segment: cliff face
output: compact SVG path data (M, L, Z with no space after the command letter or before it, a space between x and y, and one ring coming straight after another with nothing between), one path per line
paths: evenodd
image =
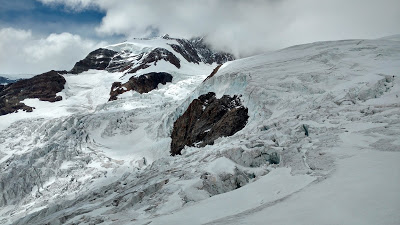
M248 118L248 109L243 106L242 105L238 96L231 97L226 95L219 99L216 98L215 93L209 92L208 94L202 95L197 99L193 100L183 115L177 119L173 126L171 148L171 154L174 155L180 154L182 149L186 146L190 146L203 147L214 143L214 141L220 137L231 136L242 129L243 129L247 122Z

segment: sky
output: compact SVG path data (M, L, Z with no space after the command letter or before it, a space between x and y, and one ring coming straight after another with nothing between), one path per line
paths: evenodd
M167 0L0 0L0 74L39 74L52 69L61 70L70 70L76 62L84 58L89 52L106 45L123 41L135 37L150 37L162 35L167 33L171 36L187 38L198 36L205 36L207 41L217 50L229 51L237 57L244 57L275 50L293 45L321 41L347 39L372 39L392 35L400 34L400 0Z

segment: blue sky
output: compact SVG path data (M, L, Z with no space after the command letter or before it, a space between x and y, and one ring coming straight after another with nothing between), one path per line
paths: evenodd
M96 7L92 7L87 9L83 9L78 11L70 9L62 5L46 5L40 2L33 0L1 0L0 9L0 27L10 27L28 30L32 30L36 35L47 35L51 33L58 33L67 32L81 35L86 37L95 38L100 38L95 31L94 28L99 25L102 19L105 15L105 12Z
M0 0L0 74L37 74L45 72L52 69L61 70L68 70L72 68L74 63L85 57L89 52L110 43L118 42L124 39L124 35L116 34L100 34L96 31L96 27L100 26L102 19L106 14L106 11L102 10L98 7L89 7L74 9L62 4L44 4L39 0Z

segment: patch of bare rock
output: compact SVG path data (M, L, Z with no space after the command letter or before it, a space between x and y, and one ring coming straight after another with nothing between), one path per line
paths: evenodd
M117 96L128 91L132 90L141 93L139 94L147 93L157 88L160 83L164 85L168 82L172 82L173 77L169 73L161 72L151 72L138 77L132 76L128 82L122 84L121 82L114 82L111 88L109 101L117 100Z
M20 80L14 83L4 86L0 91L0 115L5 115L11 113L16 112L21 109L30 113L33 109L33 107L28 106L21 102L22 101L29 98L37 98L42 101L54 102L62 100L62 96L57 96L56 94L64 89L66 81L60 74L65 74L67 71L55 71L54 70L35 76L29 79Z

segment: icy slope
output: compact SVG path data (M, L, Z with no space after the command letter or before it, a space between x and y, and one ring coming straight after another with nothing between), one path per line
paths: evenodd
M243 131L242 143L251 140L258 144L272 139L281 148L282 166L292 168L292 174L308 174L317 179L314 183L294 194L286 193L276 200L275 196L287 190L287 186L301 186L301 182L269 190L276 183L263 185L264 193L257 193L257 189L250 189L250 185L240 189L208 199L171 214L147 220L154 224L263 224L267 222L271 224L399 224L400 218L397 212L400 208L399 180L400 176L400 138L400 86L398 82L400 65L400 46L398 42L386 41L369 41L356 40L348 41L317 43L293 47L269 54L236 61L222 67L218 73L195 91L196 95L212 91L222 94L235 94L242 93L244 102L253 113L249 123ZM271 181L286 185L285 177L282 173ZM308 130L309 136L304 135L304 124ZM255 193L259 201L252 199ZM284 170L279 168L273 172ZM259 184L261 180L253 183Z
M122 73L90 71L77 75L65 74L67 88L61 93L66 101L47 103L31 100L38 109L31 114L23 113L11 114L1 117L0 148L1 165L0 186L2 190L0 221L5 224L199 224L263 224L271 218L273 224L313 223L324 224L365 224L369 221L378 221L384 224L396 224L399 220L398 214L400 196L397 192L400 166L397 162L400 154L399 83L400 42L385 40L350 40L346 41L324 42L291 47L280 51L225 63L215 75L204 81L215 67L195 64L185 71L170 69L176 79L144 95L132 92L125 93L117 101L107 102L110 85L113 81L127 79ZM214 91L217 97L239 95L243 104L248 108L250 117L244 129L229 137L217 139L214 145L208 145L203 148L185 147L182 156L169 157L170 136L173 124L196 97ZM279 153L281 161L279 165L269 165L269 159L273 153ZM360 219L354 219L346 210L353 210ZM307 216L311 210L316 216Z

